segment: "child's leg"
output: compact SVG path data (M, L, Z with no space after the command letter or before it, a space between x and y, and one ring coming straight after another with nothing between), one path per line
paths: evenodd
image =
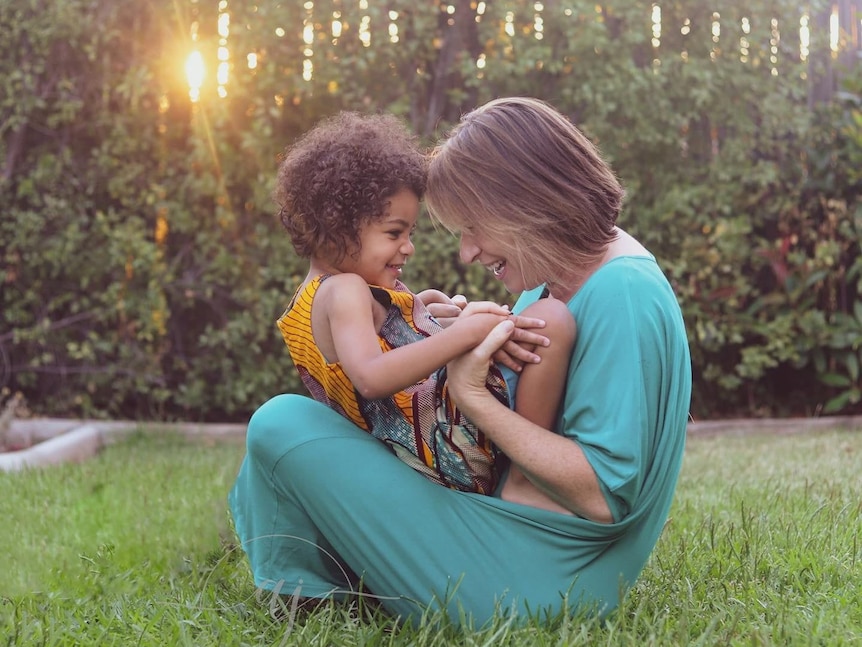
M522 311L521 315L545 320L547 326L539 331L552 341L548 347L537 347L532 350L541 357L541 363L525 365L519 377L515 399L515 411L532 422L546 429L552 430L556 424L561 400L565 389L572 349L576 338L576 325L573 317L564 302L550 297L536 301Z

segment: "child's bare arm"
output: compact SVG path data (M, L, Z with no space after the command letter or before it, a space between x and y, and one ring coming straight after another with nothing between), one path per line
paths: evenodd
M315 307L325 307L324 316L317 321L325 321L337 356L333 361L338 361L358 392L365 397L371 399L386 397L428 378L431 373L478 344L497 323L508 316L508 310L490 302L474 303L455 324L439 333L385 353L379 347L373 316L373 301L365 283L359 276L343 274L334 276L322 285L315 300ZM544 322L526 317L515 317L516 324L524 328L540 328ZM535 333L535 338L544 344L545 338ZM326 285L329 289L321 294Z
M427 289L414 294L423 304L427 306L431 304L444 304L451 305L453 301L450 297L440 290L434 289Z

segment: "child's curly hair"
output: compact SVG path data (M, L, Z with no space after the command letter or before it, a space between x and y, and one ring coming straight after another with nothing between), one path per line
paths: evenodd
M320 122L287 150L279 168L274 198L280 209L279 215L291 238L295 251L303 258L319 255L338 263L348 252L355 253L359 250L359 233L362 226L383 216L389 199L403 189L409 189L421 200L424 195L426 183L426 158L406 126L392 115L363 115L353 112L343 112Z

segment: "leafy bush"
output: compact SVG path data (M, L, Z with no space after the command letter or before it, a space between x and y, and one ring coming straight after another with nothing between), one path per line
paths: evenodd
M653 2L559 3L451 3L368 3L231 3L229 29L214 3L8 0L0 14L0 184L3 285L0 295L0 385L22 393L40 414L241 421L276 392L302 390L273 323L306 271L277 222L270 196L280 151L319 119L342 109L390 111L402 116L429 145L468 109L497 95L528 94L549 100L573 118L599 145L628 188L622 225L644 240L666 270L681 300L693 353L695 417L856 412L862 410L860 276L862 129L858 65L841 99L813 110L808 105L809 76L820 77L826 40L812 32L812 56L802 62L796 49L797 3L756 0L721 8L720 15L695 2L661 3L661 34L653 33ZM405 278L410 286L512 302L482 269L460 264L456 239L425 222ZM220 45L228 48L230 69L222 98L210 68L198 102L192 104L180 66L194 48L215 65Z

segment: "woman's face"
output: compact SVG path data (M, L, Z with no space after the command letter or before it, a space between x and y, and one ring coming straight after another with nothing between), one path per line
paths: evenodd
M528 275L531 268L522 267L511 246L502 245L493 240L485 234L474 232L468 228L460 232L460 257L463 263L479 263L488 269L498 280L502 281L508 292L516 294L535 287L543 281L539 279Z

